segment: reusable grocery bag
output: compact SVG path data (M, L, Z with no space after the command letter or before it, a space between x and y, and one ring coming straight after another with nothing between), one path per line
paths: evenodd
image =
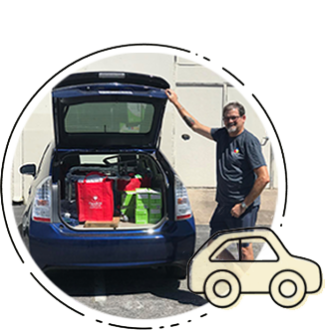
M81 179L76 182L77 203L78 217L79 222L92 221L112 221L113 219L114 208L113 185L113 180L106 177L103 173L96 172L92 172L87 174L84 179Z

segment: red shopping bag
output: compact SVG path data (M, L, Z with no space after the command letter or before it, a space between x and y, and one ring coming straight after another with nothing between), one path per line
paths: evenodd
M112 221L113 219L114 208L113 185L113 180L107 178L104 174L96 172L88 173L83 180L77 181L76 186L78 218L79 222L92 221Z

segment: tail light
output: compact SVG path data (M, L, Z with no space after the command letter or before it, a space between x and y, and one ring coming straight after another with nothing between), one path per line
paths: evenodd
M40 183L37 187L34 201L33 206L32 214L32 218L34 221L47 222L51 222L51 177L47 177L45 180Z
M187 190L181 180L175 174L175 189L176 209L176 220L180 220L187 219L191 217L192 217L192 212L188 196Z

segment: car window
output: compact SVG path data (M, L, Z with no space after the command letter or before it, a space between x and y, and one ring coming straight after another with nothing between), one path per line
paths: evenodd
M232 261L234 260L239 261L239 240L229 240L224 243L217 249L215 251L212 255L210 259L210 260L215 261Z
M271 246L265 239L261 238L250 238L248 239L242 239L242 244L252 243L255 259L254 261L275 261L279 260L277 255Z
M120 133L131 134L141 133L146 134L150 131L154 114L154 105L146 103L122 102L87 102L85 103L68 105L65 111L64 125L66 133Z

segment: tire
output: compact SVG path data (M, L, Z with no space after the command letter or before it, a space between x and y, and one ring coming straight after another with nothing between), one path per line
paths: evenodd
M304 299L306 295L306 285L305 281L301 275L293 271L284 271L275 275L271 281L269 289L271 297L275 303L282 307L289 308L295 307L301 303Z
M229 271L218 271L211 274L206 280L204 286L204 290L207 300L213 305L217 307L226 308L231 306L239 299L241 291L241 287L240 283L238 279L234 274Z
M167 266L166 268L166 272L167 274L170 278L179 279L185 279L186 277L186 268L175 266Z

